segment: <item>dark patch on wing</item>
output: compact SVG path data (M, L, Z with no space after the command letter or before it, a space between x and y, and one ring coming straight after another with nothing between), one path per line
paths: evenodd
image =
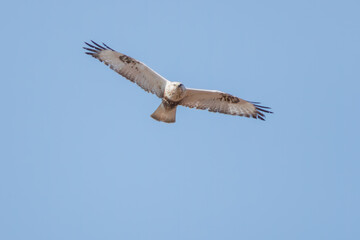
M229 94L227 94L221 93L223 94L219 94L222 96L218 99L221 101L225 101L231 103L236 103L240 102L240 99L236 97Z
M124 62L128 64L132 64L134 65L139 62L134 59L126 55L123 55L118 58L123 62Z

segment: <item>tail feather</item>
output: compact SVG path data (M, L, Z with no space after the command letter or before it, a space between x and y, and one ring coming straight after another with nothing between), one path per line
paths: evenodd
M163 100L161 104L160 105L151 116L153 118L158 121L160 121L168 123L174 123L176 118L176 111L177 105L171 104L168 102Z

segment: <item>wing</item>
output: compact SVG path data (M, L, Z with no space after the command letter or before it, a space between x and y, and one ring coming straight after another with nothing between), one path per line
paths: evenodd
M144 64L124 54L117 52L103 43L103 47L93 41L92 42L94 45L84 42L91 48L85 47L83 48L88 51L86 54L90 55L109 66L112 69L124 77L135 83L148 92L155 94L160 98L163 98L164 94L165 87L168 81L160 75Z
M250 117L258 119L265 120L265 116L264 113L273 113L267 109L271 108L258 105L260 103L254 102L250 102L223 92L211 90L191 89L187 89L185 97L179 102L179 104L187 107L206 110L206 109L212 112L217 112L226 114Z

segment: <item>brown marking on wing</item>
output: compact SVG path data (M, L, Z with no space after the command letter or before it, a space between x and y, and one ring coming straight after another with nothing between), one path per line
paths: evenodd
M240 102L240 99L236 97L229 94L221 93L220 95L222 96L218 99L221 101L225 101L231 103L236 103Z
M138 63L139 63L139 62L132 58L126 55L123 55L119 57L120 60L128 64L136 65L134 64ZM137 70L137 67L136 68Z

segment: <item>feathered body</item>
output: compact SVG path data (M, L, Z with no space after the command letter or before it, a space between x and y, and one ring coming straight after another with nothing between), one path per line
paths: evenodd
M206 109L212 112L216 112L233 115L249 117L265 120L265 113L271 113L270 108L258 105L260 103L250 102L223 92L211 90L206 90L186 88L182 83L169 81L154 71L144 64L124 54L117 52L105 44L100 45L92 41L93 44L85 43L91 48L83 47L89 52L85 52L103 62L116 72L138 85L146 91L155 94L162 99L162 103L151 116L156 120L169 123L175 122L176 116L176 109L178 105L199 109Z

